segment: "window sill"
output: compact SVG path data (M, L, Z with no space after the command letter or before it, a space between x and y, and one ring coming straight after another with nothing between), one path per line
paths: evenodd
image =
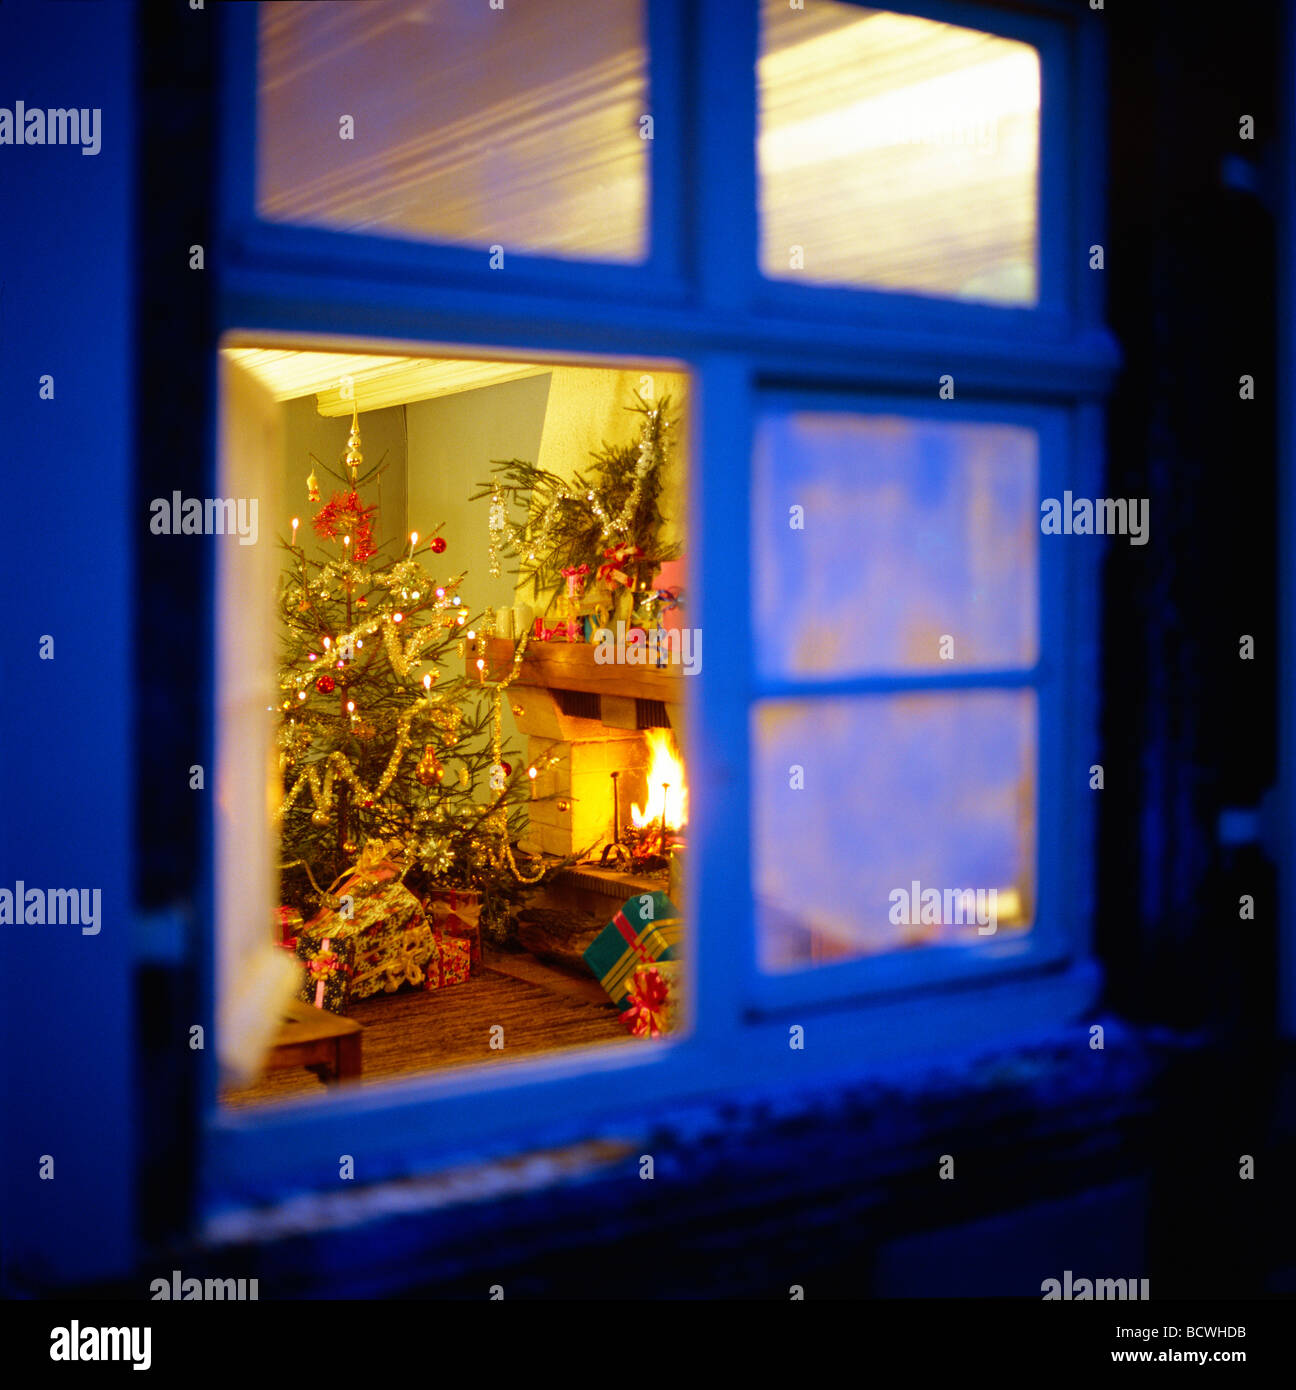
M519 1295L552 1278L555 1292L578 1296L565 1279L598 1286L610 1246L631 1245L646 1252L642 1274L659 1295L714 1276L718 1246L746 1264L729 1294L760 1293L770 1250L791 1251L807 1278L822 1253L840 1261L849 1241L865 1250L1002 1211L1127 1182L1138 1175L1155 1086L1182 1040L1104 1019L1105 1049L1090 1050L1088 1024L960 1051L833 1083L665 1107L648 1121L563 1150L542 1151L332 1195L315 1194L225 1215L208 1223L201 1258L222 1274L259 1277L263 1297L486 1296L493 1283ZM962 1182L938 1183L939 1163L951 1154ZM643 1156L653 1158L653 1181L640 1178ZM661 1268L664 1286L652 1286L649 1270Z

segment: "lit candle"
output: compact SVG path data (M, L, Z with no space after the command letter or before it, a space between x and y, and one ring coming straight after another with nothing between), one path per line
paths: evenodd
M410 536L410 545L409 556L411 559L419 537L417 531L413 531Z
M304 609L307 603L307 587L306 564L303 550L302 558L301 577L302 594L301 599L301 604ZM291 521L292 531L292 548L296 550L296 537L300 519L294 516Z

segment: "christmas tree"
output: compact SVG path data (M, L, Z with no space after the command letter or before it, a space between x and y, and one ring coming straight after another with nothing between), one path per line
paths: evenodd
M312 517L319 558L311 558L295 517L279 597L282 626L280 762L284 794L280 809L283 901L307 909L327 899L329 889L366 848L401 864L406 882L416 893L438 885L476 889L483 894L482 923L497 933L528 884L544 877L544 866L521 857L512 844L522 831L535 777L502 743L500 700L521 664L524 640L508 677L490 686L463 671L485 670L480 657L492 615L471 613L458 590L466 575L440 578L426 566L448 548L443 537L412 535L395 558L374 544L375 507L364 503L363 492L386 464L364 469L358 418L354 414L341 474L326 468L341 484ZM315 471L306 481L311 502L320 502Z

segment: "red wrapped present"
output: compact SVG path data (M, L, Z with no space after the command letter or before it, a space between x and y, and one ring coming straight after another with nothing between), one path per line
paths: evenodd
M428 890L424 904L429 922L435 933L466 940L470 947L472 970L481 969L482 953L480 922L482 899L481 891L438 887Z
M471 947L467 938L450 936L437 932L434 936L434 953L427 965L424 986L429 991L464 982L469 978L471 966Z
M276 920L279 943L285 945L294 944L304 921L304 916L299 909L289 906L280 906L276 913Z

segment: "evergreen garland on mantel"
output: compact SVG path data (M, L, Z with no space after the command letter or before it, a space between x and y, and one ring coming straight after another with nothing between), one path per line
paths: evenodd
M618 446L607 443L591 454L591 467L566 479L524 460L492 461L493 480L481 484L471 500L491 496L491 573L500 574L499 554L518 559L517 573L530 580L533 599L562 590L566 571L585 565L591 578L614 557L636 591L646 588L662 563L679 557L681 546L661 542L660 533L664 520L659 506L663 475L677 421L669 416L670 398L666 395L655 405L638 396L627 409L641 417L638 439ZM510 504L527 510L527 521L518 529L507 520Z

